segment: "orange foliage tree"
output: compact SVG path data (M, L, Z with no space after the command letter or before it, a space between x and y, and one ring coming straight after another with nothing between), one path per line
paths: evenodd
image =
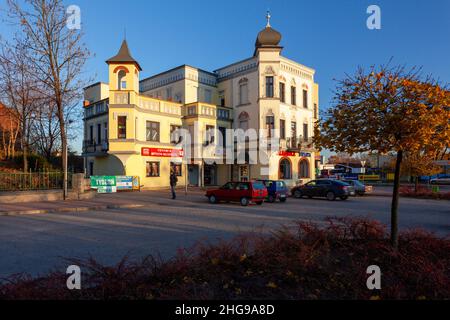
M372 67L367 71L360 67L354 75L348 75L342 80L338 81L333 104L315 126L315 142L319 148L327 148L332 151L353 154L363 152L376 152L383 153L394 152L396 156L394 185L391 208L391 242L394 247L398 247L398 209L400 170L404 153L418 154L422 149L432 153L438 153L450 146L450 91L430 77L423 78L418 69L407 70L403 67L393 67L387 66Z

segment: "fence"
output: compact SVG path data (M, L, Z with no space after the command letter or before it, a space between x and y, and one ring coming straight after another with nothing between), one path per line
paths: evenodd
M40 190L63 189L63 177L64 177L62 172L39 172L35 173L0 173L0 191L23 191ZM72 182L72 175L70 172L68 175L68 188L71 188Z

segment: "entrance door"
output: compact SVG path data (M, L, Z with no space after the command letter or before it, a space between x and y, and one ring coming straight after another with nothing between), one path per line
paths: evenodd
M243 165L239 166L239 181L243 181L244 182L249 181L249 166L247 165Z
M204 185L207 186L212 186L217 185L217 166L215 165L206 165L205 163L204 172Z
M200 185L199 184L199 166L197 165L188 165L188 181L189 185L196 186Z

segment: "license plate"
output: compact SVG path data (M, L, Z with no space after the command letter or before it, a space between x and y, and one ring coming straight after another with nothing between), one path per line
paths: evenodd
M280 194L280 198L286 198L286 195L282 194L281 196Z
M351 196L355 195L355 192L351 191L353 192L350 192L350 195L353 195Z

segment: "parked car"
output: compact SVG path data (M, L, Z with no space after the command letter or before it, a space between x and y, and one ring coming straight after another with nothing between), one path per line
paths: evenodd
M233 202L235 201L240 203L243 206L247 206L251 202L261 205L268 195L267 189L263 183L259 181L252 181L248 182L228 182L223 186L217 189L211 189L206 192L206 197L208 197L210 203L216 203L220 201Z
M278 200L281 202L286 202L289 191L284 181L270 180L257 180L263 183L266 187L268 192L268 195L266 200L271 203L276 202L274 201Z
M297 186L292 189L291 193L294 197L299 198L306 196L310 198L317 197L325 197L331 201L335 200L337 196L338 197L343 200L347 200L349 196L355 195L355 189L347 183L338 180L326 179L321 179L317 180L314 180L302 185Z
M344 182L354 187L356 195L358 195L362 196L373 191L373 187L364 184L358 180L341 180Z
M450 175L445 175L443 176L431 179L430 182L430 184L438 184L436 185L443 184L450 184Z

